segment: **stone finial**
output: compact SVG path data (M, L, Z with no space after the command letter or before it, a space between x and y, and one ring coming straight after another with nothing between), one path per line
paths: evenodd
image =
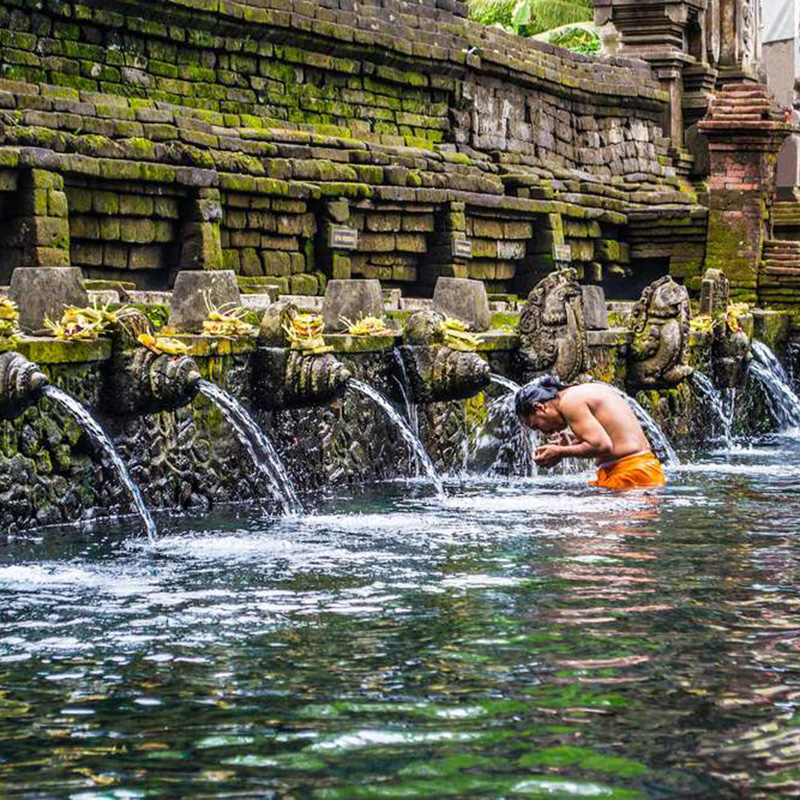
M604 289L600 286L590 285L585 285L581 287L585 322L587 330L604 330L608 328L608 313Z
M170 307L169 326L188 332L199 332L208 314L209 304L215 307L240 305L240 294L235 273L231 271L199 271L185 270L177 274Z
M584 314L582 289L577 280L577 272L570 268L551 273L538 283L530 293L521 313L519 329L520 337L518 360L524 383L545 372L555 372L563 381L570 382L587 370L588 347Z
M717 269L707 269L703 277L701 287L700 314L715 317L724 314L729 304L729 298L730 292L728 279L722 271Z
M458 319L466 323L472 331L487 331L491 324L491 317L485 285L482 281L459 278L440 277L437 281L434 292L433 303L434 309L449 317Z
M342 322L343 318L354 322L363 317L370 316L381 318L384 312L384 307L380 280L345 279L328 281L322 308L322 314L326 331L331 332L344 331L346 326Z
M634 307L630 323L633 333L633 340L629 350L627 379L631 389L650 388L668 388L676 385L690 376L693 370L688 364L688 355L691 312L687 290L668 276L664 276L648 286Z
M12 275L9 294L11 299L18 304L20 313L19 324L25 333L42 333L45 329L44 321L46 317L55 321L60 319L66 306L86 307L89 303L88 295L82 283L82 274L80 268L64 267L16 268Z

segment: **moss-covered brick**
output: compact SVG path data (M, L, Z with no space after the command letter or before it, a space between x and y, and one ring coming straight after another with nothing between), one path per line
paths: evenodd
M239 254L241 275L248 277L256 277L264 274L261 260L256 249L252 248L243 248Z
M223 268L227 270L232 270L238 274L241 272L240 256L239 250L235 249L225 249L223 252Z
M301 274L299 275L292 275L290 279L290 289L293 294L304 295L309 295L313 296L318 294L319 288L319 284L316 275Z
M100 238L106 242L113 241L118 241L120 237L120 220L116 217L103 217L99 219L100 227Z
M263 274L272 277L280 277L292 275L292 261L290 253L281 251L261 250L261 257L263 268Z
M121 217L119 221L120 225L120 239L124 242L143 244L148 244L154 242L155 238L155 223L150 219Z
M154 212L154 201L152 197L141 195L123 194L119 196L119 214L127 216L151 216Z

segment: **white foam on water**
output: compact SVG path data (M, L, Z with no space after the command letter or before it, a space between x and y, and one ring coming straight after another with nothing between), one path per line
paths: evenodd
M687 464L680 467L678 471L684 474L697 474L774 477L800 477L800 464L788 464L784 463L772 464L752 464L705 462L703 463Z
M21 591L38 590L44 588L76 588L92 589L119 596L137 596L151 592L155 586L152 582L139 577L112 572L108 573L52 563L54 564L23 564L0 567L0 587L9 591Z

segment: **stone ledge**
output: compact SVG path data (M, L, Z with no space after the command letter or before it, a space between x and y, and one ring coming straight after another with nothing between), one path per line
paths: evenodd
M112 346L111 340L102 338L92 342L65 341L51 337L23 337L17 343L15 349L32 362L43 365L50 364L83 363L106 361L111 358Z
M255 337L233 340L216 337L208 337L199 335L183 334L172 334L169 338L177 339L189 347L188 356L195 358L205 358L243 354L254 352L258 346Z
M400 342L402 335L399 330L396 334L388 336L357 337L346 334L325 334L324 337L327 344L334 348L334 353L356 353L379 352L393 349Z
M630 344L634 335L626 328L610 328L602 330L587 331L587 342L590 347L617 347Z

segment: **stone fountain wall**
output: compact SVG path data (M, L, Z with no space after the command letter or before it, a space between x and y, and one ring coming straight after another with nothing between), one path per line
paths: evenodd
M93 360L70 360L71 345L42 345L28 354L42 364L53 383L85 403L104 424L152 509L204 509L221 504L262 499L268 509L276 510L264 486L259 483L248 454L218 410L201 397L183 409L124 420L111 415L104 391L107 353L102 343L81 347L76 357ZM253 371L251 345L239 345L215 355L207 353L194 355L203 375L227 390L253 411L259 423L272 438L299 489L312 493L415 474L408 450L383 412L361 395L350 391L339 401L317 408L264 413L253 408L250 382ZM12 422L0 421L0 531L18 531L129 512L129 506L112 470L77 427L46 399ZM504 391L493 386L468 401L435 403L419 407L420 438L440 471L459 472L485 419L487 404ZM686 383L675 389L639 393L638 397L676 443L691 444L708 421ZM395 377L396 361L392 350L337 355L355 376L392 398L403 413ZM622 388L625 384L625 347L595 342L589 349L591 373ZM693 339L692 361L699 366L709 362L711 339L700 336ZM485 352L494 370L507 373L512 354L505 349Z

